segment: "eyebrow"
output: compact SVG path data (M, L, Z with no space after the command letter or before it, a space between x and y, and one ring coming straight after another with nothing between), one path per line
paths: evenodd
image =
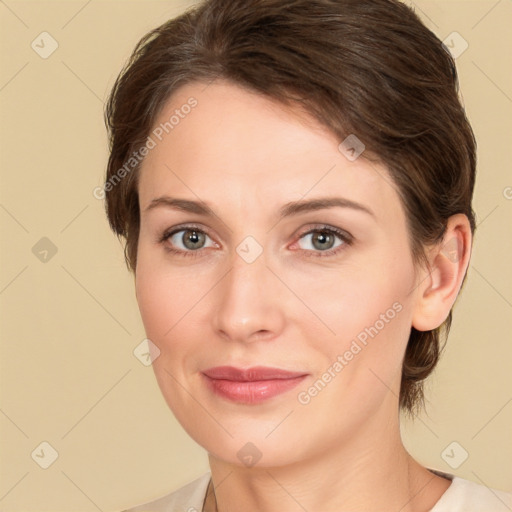
M311 211L336 207L349 208L366 213L375 218L374 212L365 206L349 199L338 197L325 197L308 200L301 200L287 203L280 208L278 215L279 220L291 216ZM165 207L199 215L217 217L212 208L206 202L178 198L167 196L162 196L153 199L143 212L147 212L158 207Z

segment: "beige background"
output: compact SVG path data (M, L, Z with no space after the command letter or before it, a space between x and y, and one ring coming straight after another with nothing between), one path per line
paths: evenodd
M163 495L208 470L206 454L180 427L162 399L152 373L132 353L145 336L134 296L133 279L125 268L121 245L108 229L101 202L93 197L92 189L101 184L107 156L106 134L103 123L103 101L116 76L138 39L152 28L185 9L186 1L0 1L1 67L0 83L1 133L1 177L0 222L2 233L0 276L1 325L0 466L0 511L113 511ZM428 386L429 412L403 425L405 444L422 463L497 488L512 490L512 387L510 365L512 358L512 291L511 250L512 176L510 172L510 146L512 139L512 84L510 67L512 4L509 0L469 1L415 1L418 14L442 40L456 30L470 45L457 59L464 101L479 143L479 162L475 206L479 223L472 260L464 293L456 307L453 329L443 360ZM58 49L44 60L30 45L45 30L58 42ZM58 453L58 458L45 470L37 464L49 460L49 450L38 446L46 440ZM456 470L444 460L460 462L465 450L470 455ZM41 261L48 246L47 237L58 250Z

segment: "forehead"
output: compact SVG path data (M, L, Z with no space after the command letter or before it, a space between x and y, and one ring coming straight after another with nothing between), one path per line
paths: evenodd
M215 204L238 207L254 205L261 209L306 197L341 195L355 201L371 204L372 209L383 211L399 198L384 167L361 158L350 162L338 148L341 140L310 116L225 81L217 81L211 84L195 83L184 85L168 100L158 117L150 135L155 144L142 163L139 184L139 197L142 210L153 199L164 194L185 196L192 199L204 199Z

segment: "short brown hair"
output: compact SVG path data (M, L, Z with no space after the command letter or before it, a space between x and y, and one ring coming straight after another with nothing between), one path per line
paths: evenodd
M126 240L125 255L127 267L135 273L140 222L137 185L139 164L120 178L118 172L134 152L144 144L161 109L178 87L194 81L206 82L222 78L285 104L300 107L323 124L342 141L353 133L367 146L363 158L373 155L388 168L406 212L412 254L415 262L425 261L424 247L442 240L448 217L459 212L466 215L474 233L475 219L471 204L475 178L476 146L474 135L458 96L459 86L454 60L440 40L424 25L412 9L397 0L206 0L142 37L115 83L105 108L105 118L110 140L110 153L106 175L106 211L112 231ZM435 330L420 332L412 327L403 363L399 407L412 414L424 402L423 381L436 366L442 349L440 341L449 332L452 316L451 310L444 324Z

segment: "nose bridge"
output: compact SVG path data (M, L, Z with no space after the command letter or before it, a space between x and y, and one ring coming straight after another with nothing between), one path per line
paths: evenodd
M279 284L277 279L267 267L268 259L266 254L262 247L248 236L237 247L232 257L231 268L218 288L218 298L216 311L214 317L214 327L218 333L229 340L246 341L260 339L262 335L269 336L276 335L282 327L283 312L279 306L278 299L279 292L276 288Z

